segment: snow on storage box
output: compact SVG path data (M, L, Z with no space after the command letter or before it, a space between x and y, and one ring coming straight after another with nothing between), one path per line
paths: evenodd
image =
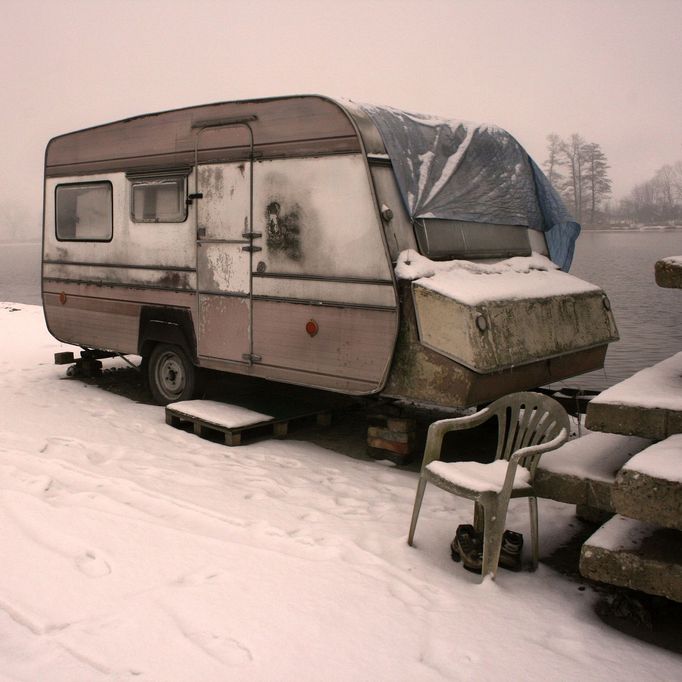
M608 300L601 289L559 270L549 259L537 254L527 257L515 257L493 264L475 263L467 261L433 262L410 250L401 255L396 271L398 277L413 280L413 295L421 343L479 373L487 373L609 343L618 337Z

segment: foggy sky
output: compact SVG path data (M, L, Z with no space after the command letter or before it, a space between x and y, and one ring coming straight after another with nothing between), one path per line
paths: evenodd
M61 1L0 0L0 66L2 143L0 175L0 207L21 203L37 221L41 209L43 153L49 138L62 133L134 115L202 103L289 94L318 93L457 118L497 124L511 132L540 164L545 159L545 135L578 132L590 141L600 143L609 158L616 199L628 193L634 184L648 179L659 166L682 159L682 39L682 2L677 0L504 1L440 0L223 0L143 0Z

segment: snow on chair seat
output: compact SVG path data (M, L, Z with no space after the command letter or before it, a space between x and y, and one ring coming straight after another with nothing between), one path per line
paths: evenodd
M481 492L495 492L499 494L504 486L509 463L505 460L498 460L488 463L482 463L473 461L457 462L444 462L439 460L430 463L427 467L430 473L441 479L444 488L447 482ZM519 466L515 472L513 483L513 490L527 489L531 487L529 470Z

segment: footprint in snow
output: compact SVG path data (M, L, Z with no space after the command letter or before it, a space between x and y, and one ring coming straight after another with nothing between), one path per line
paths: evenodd
M112 451L99 451L93 449L86 451L86 456L88 460L91 464L102 464L108 461L113 458L114 454Z
M221 634L208 631L188 632L188 638L197 646L204 651L210 656L226 664L235 666L245 664L253 661L253 656L249 648L244 645L237 640L226 635Z
M221 570L211 567L207 567L181 576L174 581L174 584L181 586L190 586L199 585L216 582L223 577L223 573Z
M74 448L73 447L81 448L85 448L86 444L82 440L74 438L68 437L56 436L47 438L47 445L46 450L51 446Z
M93 552L89 551L75 558L75 563L77 568L86 576L95 578L98 577L103 577L111 573L111 567L107 561L99 557Z

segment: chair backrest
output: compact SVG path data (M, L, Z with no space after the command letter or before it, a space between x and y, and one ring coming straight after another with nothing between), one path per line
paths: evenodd
M541 447L531 455L522 459L519 464L530 470L532 476L542 453L557 447L568 438L570 426L566 410L554 399L542 394L531 392L519 392L502 397L487 407L491 413L497 416L499 429L496 459L509 459L513 453L525 447L547 445L546 449ZM557 443L551 442L562 433L563 429L566 435Z

